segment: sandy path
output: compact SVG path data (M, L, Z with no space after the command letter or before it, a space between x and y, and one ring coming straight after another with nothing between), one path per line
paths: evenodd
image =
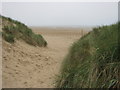
M6 42L3 42L3 80L2 78L3 84L3 88L13 87L20 88L24 88L22 87L29 88L52 88L56 85L54 83L55 79L59 72L61 64L63 60L63 59L68 52L69 48L72 44L75 41L80 38L81 34L80 31L76 31L76 34L75 31L57 31L55 34L55 31L45 31L40 30L40 31L35 30L36 33L38 33L42 34L45 39L48 43L48 46L45 48L31 46L22 41L15 41L17 42L13 45L10 44Z

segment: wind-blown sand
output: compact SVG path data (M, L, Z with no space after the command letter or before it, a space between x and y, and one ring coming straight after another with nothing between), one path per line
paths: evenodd
M54 82L56 77L59 73L61 64L64 58L67 54L72 43L79 39L82 36L81 33L84 33L79 30L48 30L37 28L33 28L35 33L37 33L42 34L42 35L48 43L48 46L46 47L35 47L27 44L23 41L19 40L20 41L16 41L16 43L12 45L4 41L3 42L3 54L2 58L3 62L3 67L2 84L3 88L54 88L55 86L55 82Z

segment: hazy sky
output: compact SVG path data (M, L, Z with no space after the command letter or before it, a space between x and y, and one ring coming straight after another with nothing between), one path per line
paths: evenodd
M79 2L37 2L39 3L35 2L6 2L2 3L2 15L13 18L14 19L22 22L26 24L26 25L33 26L77 26L88 25L86 26L93 25L106 25L114 23L118 21L118 3L116 2Z

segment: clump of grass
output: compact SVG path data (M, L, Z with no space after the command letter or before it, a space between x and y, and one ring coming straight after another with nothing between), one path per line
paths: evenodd
M119 56L120 54L119 49L120 45L118 41L118 36L120 35L118 32L118 26L120 26L120 23L118 24L119 23L108 26L106 26L95 28L93 30L76 42L74 44L71 48L62 65L61 71L61 75L58 77L57 82L57 86L55 87L66 88L120 88L120 60Z
M8 18L6 17L0 16L0 17L2 20L2 29L3 35L2 33L3 39L4 39L8 42L13 43L15 42L15 37L17 39L21 39L25 41L27 43L31 45L38 46L47 46L47 42L45 40L41 35L33 33L32 30L22 23L19 22L11 19L12 18Z
M7 42L14 43L16 41L14 39L14 35L10 34L2 33L3 37Z

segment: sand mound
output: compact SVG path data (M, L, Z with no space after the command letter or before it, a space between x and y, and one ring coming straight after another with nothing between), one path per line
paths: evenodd
M51 32L46 31L46 33L43 33L43 36L48 43L48 47L44 48L45 47L36 47L29 45L23 41L16 41L16 43L12 44L11 44L7 42L3 41L3 57L2 55L3 61L3 80L3 88L32 88L51 88L55 87L54 81L56 77L56 76L59 72L60 68L60 66L64 57L67 53L69 49L73 42L81 37L81 35L77 33L77 35L75 35L76 33L68 35L69 34L63 31L63 35L61 34L57 35L57 34L59 31L58 29L57 33L51 31ZM37 33L41 33L43 31L37 31ZM53 35L54 34L56 35Z

